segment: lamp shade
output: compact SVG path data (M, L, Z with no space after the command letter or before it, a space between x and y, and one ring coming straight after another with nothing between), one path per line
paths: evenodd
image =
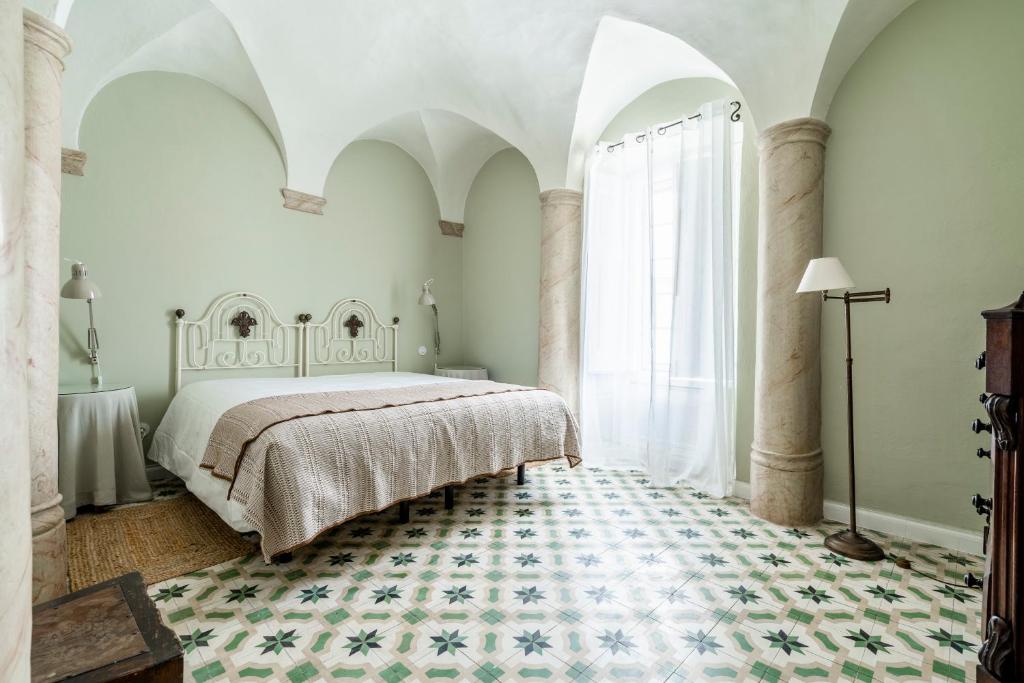
M423 284L421 293L418 300L418 304L427 306L435 305L435 299L430 291L430 287L435 280L431 279Z
M85 264L80 262L73 262L71 268L72 277L63 286L60 293L62 298L73 299L81 299L88 300L100 298L102 295L100 290L96 284L87 277L87 269Z
M823 258L813 259L809 262L801 281L797 289L797 293L816 292L835 289L849 289L855 284L837 257L825 257Z

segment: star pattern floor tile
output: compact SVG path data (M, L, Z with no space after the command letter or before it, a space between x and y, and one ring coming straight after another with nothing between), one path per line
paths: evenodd
M641 473L592 470L552 464L528 470L526 485L516 486L514 477L490 477L459 487L454 510L445 510L439 495L413 503L411 522L399 525L395 509L346 523L294 555L292 562L267 566L256 556L245 557L149 587L165 623L177 633L185 651L186 680L320 681L327 680L433 681L487 683L494 681L974 681L981 605L978 591L955 586L966 571L980 572L981 558L878 534L871 535L892 555L880 563L862 563L835 555L823 546L823 537L840 527L828 521L812 529L784 529L752 516L743 500L714 498L684 486L654 490ZM896 566L895 556L911 560L913 570Z

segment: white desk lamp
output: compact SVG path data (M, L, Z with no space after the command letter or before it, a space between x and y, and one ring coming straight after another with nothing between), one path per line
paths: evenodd
M71 299L83 299L87 301L89 312L89 322L88 337L89 359L92 369L92 385L102 385L102 376L98 356L99 344L93 316L93 300L102 297L100 290L96 284L88 278L86 264L73 260L71 267L71 278L63 286L60 293L62 298Z
M435 373L437 370L437 361L440 351L440 341L438 312L435 299L430 290L430 287L433 283L435 279L431 278L423 284L421 293L418 300L419 305L431 306L434 316L434 349L435 361L434 365Z

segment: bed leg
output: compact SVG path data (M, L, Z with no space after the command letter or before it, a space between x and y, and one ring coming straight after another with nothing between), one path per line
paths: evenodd
M410 518L410 505L409 501L401 501L399 505L399 523L405 523L409 522Z
M523 485L525 482L525 475L526 467L525 463L518 465L517 470L516 481L517 485Z
M448 485L444 487L444 507L446 510L450 510L454 508L454 485Z

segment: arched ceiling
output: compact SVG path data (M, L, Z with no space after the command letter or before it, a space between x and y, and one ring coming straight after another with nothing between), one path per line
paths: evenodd
M646 25L605 16L600 22L590 53L576 108L573 132L567 158L567 187L581 186L585 154L598 141L598 137L616 115L632 101L651 88L667 81L685 78L715 78L735 86L726 73L702 54L682 40Z
M84 2L68 18L66 29L70 35L84 36L74 44L75 59L67 58L63 92L62 133L65 146L77 148L79 129L87 107L103 87L124 75L147 71L164 71L188 74L206 80L246 104L262 121L276 141L284 161L286 153L273 109L240 41L225 16L205 0L162 0L140 13L137 0L99 0L86 11ZM111 16L117 16L119 21L110 21ZM67 7L58 4L57 11ZM103 11L94 11L102 5Z
M398 116L363 133L359 139L385 140L399 146L416 159L424 169L434 188L443 220L461 223L469 190L480 168L496 153L511 146L507 141L463 116L445 110L423 109Z
M75 45L65 76L64 145L78 148L78 129L88 104L106 83L128 73L147 70L179 71L203 78L246 103L270 130L287 162L287 184L294 190L320 196L334 158L352 140L372 137L395 142L419 160L433 183L445 219L458 221L472 178L487 157L505 146L517 147L533 164L541 189L580 186L581 160L607 122L623 105L658 82L695 75L717 77L739 88L759 129L796 117L823 116L842 77L874 36L914 0L520 0L305 0L301 3L258 0L31 0L29 6L63 23Z

